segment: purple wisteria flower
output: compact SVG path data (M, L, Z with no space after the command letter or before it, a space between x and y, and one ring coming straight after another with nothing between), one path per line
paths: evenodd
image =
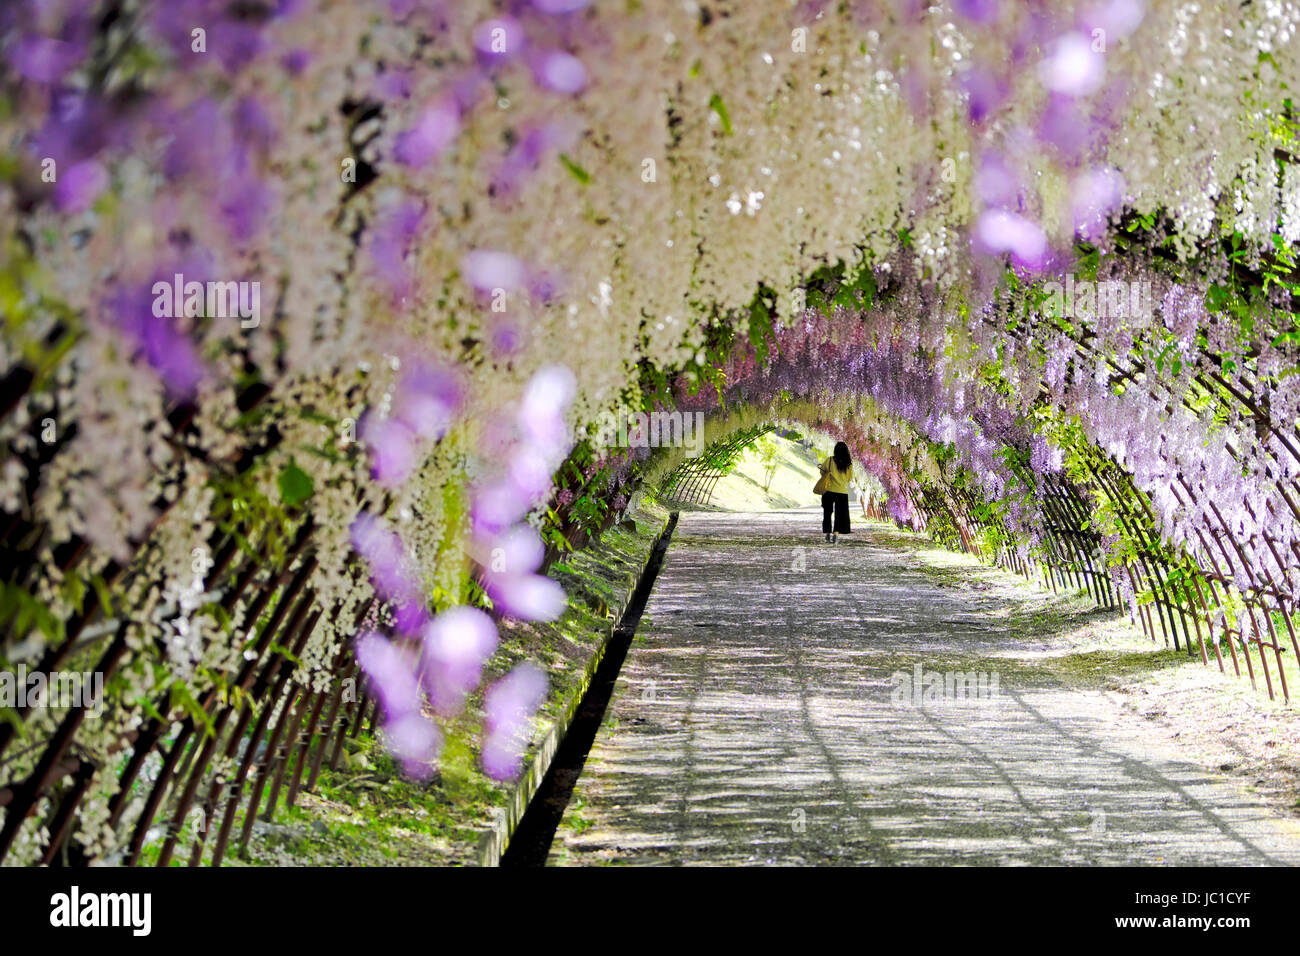
M519 323L505 317L498 317L492 323L488 339L491 350L495 355L508 358L520 354L523 350L528 340L525 328Z
M1141 23L1145 14L1145 3L1141 0L1102 0L1086 9L1082 19L1090 35L1092 29L1103 29L1108 41L1128 37Z
M18 74L33 82L46 85L55 85L70 71L78 66L84 58L86 51L85 42L70 42L60 39L37 35L22 37L8 54L9 63Z
M1073 181L1071 204L1074 228L1079 235L1085 238L1096 238L1105 227L1108 216L1122 204L1124 196L1124 179L1118 172L1108 167L1086 171Z
M188 334L180 328L177 319L155 313L154 281L134 287L118 286L111 291L102 304L101 313L109 323L123 333L134 349L136 357L145 361L164 384L170 396L177 399L192 398L208 371L197 347Z
M505 16L483 21L476 25L472 32L472 41L481 62L486 66L492 66L504 63L523 51L526 41L526 36L522 25L515 17Z
M1009 85L997 77L989 70L977 66L967 71L963 76L960 85L968 97L968 113L971 123L981 124L1004 103L1009 93Z
M281 67L293 77L298 77L307 69L313 57L310 51L302 48L295 48L284 53L280 60Z
M423 636L424 662L421 677L435 710L447 717L460 713L467 695L480 683L483 666L498 646L497 629L491 618L481 610L466 606L456 606L437 614L425 628Z
M554 365L539 370L527 385L516 416L518 439L502 451L502 456L509 462L504 475L482 484L475 490L473 508L475 534L481 538L490 538L503 532L544 500L550 492L554 470L560 465L572 445L564 417L576 391L576 381L571 371L564 366Z
M586 8L591 0L533 0L533 6L540 12L547 14L563 14L575 12Z
M397 134L394 141L394 158L401 164L415 168L425 167L455 140L460 130L460 113L453 101L443 100L432 104L423 111L413 127Z
M1058 473L1063 469L1063 454L1061 449L1040 436L1034 436L1031 445L1031 469L1039 476Z
M371 475L377 483L386 488L398 488L408 480L417 466L417 434L402 421L391 418L381 418L374 410L370 410L362 418L358 432L359 436L367 445L371 458Z
M495 780L502 781L513 779L521 771L523 755L529 743L528 736L531 718L546 696L548 683L544 672L534 664L526 662L517 666L505 677L490 688L485 697L485 736L481 758L484 771Z
M561 458L567 451L567 433L564 416L576 393L576 378L566 366L552 365L540 369L530 381L523 395L518 418L527 440L555 458L557 451Z
M1058 38L1051 46L1049 56L1039 64L1038 73L1040 81L1051 91L1074 97L1086 96L1097 90L1103 82L1105 70L1104 57L1099 51L1094 50L1092 41L1082 33L1070 32Z
M978 240L988 250L994 253L1010 252L1016 263L1028 268L1038 268L1043 262L1048 250L1045 233L1037 224L1017 214L995 208L984 212L977 222L976 233Z
M492 293L499 289L509 292L522 288L525 284L527 273L525 266L517 257L505 252L493 250L475 250L466 254L461 263L461 268L467 282L480 293Z
M415 670L413 655L406 650L398 647L377 632L369 631L357 636L355 650L356 657L371 682L371 688L386 719L394 719L421 711L423 701L421 685Z
M32 142L31 154L39 160L47 157L55 159L61 169L82 161L95 158L108 148L129 144L133 125L123 121L110 105L90 94L60 90L51 95L51 107L44 123Z
M398 488L407 481L420 463L429 444L442 438L459 410L462 398L460 384L456 375L441 368L417 360L401 379L393 402L394 408L391 417L381 417L373 408L363 417L359 431L371 454L372 477L385 488Z
M1055 146L1066 161L1077 162L1094 126L1074 98L1060 94L1052 94L1034 131L1040 142Z
M993 152L982 157L973 181L973 186L976 193L986 206L993 207L999 206L1010 207L1015 205L1020 188L1020 184L1001 157Z
M379 597L394 604L394 613L399 631L408 635L418 633L429 620L423 584L415 570L414 563L398 535L372 514L362 512L355 520L351 528L351 538L354 549L369 563L373 585Z
M462 399L462 387L456 374L444 368L417 360L404 374L398 387L394 401L394 415L416 435L423 439L437 441L443 437L461 407Z
M586 68L578 58L560 50L543 55L538 61L535 67L535 74L538 84L553 91L566 94L578 94L587 87L588 75Z
M109 186L109 174L102 164L93 160L87 160L76 164L65 170L56 182L54 193L54 205L62 212L73 214L85 211Z
M403 301L410 295L414 281L411 270L406 261L406 256L419 232L425 213L423 205L415 200L407 200L380 214L374 226L369 232L367 246L373 273L388 290L394 301Z
M370 688L377 698L384 717L383 731L388 749L401 762L404 772L417 779L429 779L444 743L437 725L423 715L423 698L412 655L377 633L372 631L361 634L356 641L355 653L359 664L367 677Z
M496 607L507 616L527 620L554 620L562 613L567 603L565 592L557 582L536 573L544 557L544 546L538 533L528 525L518 525L487 543L488 558L482 562L484 587Z
M985 24L990 24L997 21L999 14L999 0L953 0L953 10L960 15L973 21Z

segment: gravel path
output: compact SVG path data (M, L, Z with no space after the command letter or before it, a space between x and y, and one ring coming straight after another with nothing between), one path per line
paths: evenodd
M552 846L549 864L1134 864L1223 865L1300 863L1300 829L1228 777L1203 769L1123 715L1112 694L1045 664L1057 646L1060 620L1050 612L1053 599L1025 585L982 586L968 565L947 582L926 569L936 551L919 537L857 520L855 533L832 547L819 538L819 510L751 514L683 513L599 734Z

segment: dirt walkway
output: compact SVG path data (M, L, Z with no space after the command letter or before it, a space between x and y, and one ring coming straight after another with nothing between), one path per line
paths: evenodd
M1077 601L1054 597L885 526L858 521L855 533L832 547L815 535L820 513L787 511L758 514L683 514L602 727L553 844L550 864L1300 864L1300 823L1239 780L1207 767L1170 724L1154 724L1130 704L1132 669L1185 668L1184 655L1154 652L1127 627ZM1097 642L1096 624L1126 633ZM1282 712L1294 728L1295 709Z

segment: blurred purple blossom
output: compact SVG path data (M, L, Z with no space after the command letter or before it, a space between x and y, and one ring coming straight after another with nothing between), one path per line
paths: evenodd
M500 317L493 322L489 334L489 344L494 354L498 356L509 357L520 354L523 350L527 340L524 327L518 323L506 317Z
M985 206L993 207L998 206L1014 208L1018 199L1019 184L1000 156L990 153L981 158L973 183L974 190Z
M420 361L414 361L404 374L397 389L394 401L395 417L420 438L433 441L439 440L446 433L462 402L461 386L456 376L446 369Z
M451 102L445 100L434 103L424 110L413 127L397 134L394 141L394 159L404 165L417 168L425 166L453 142L460 131L460 116L457 107Z
M567 452L567 433L564 416L576 393L577 384L573 373L564 365L550 365L539 370L528 383L521 401L518 419L524 434L529 441L549 454L552 459Z
M434 722L421 715L410 714L396 720L385 722L383 732L388 749L398 759L407 775L418 780L427 780L433 776L443 745L442 733Z
M163 158L163 172L169 180L176 181L189 177L218 178L219 171L217 154L212 149L213 139L221 134L225 126L220 107L214 98L203 97L180 108L161 102L154 112L153 124L171 135Z
M273 149L278 136L278 130L262 103L255 96L243 96L236 103L232 112L233 133L241 143L250 146L261 155L265 156Z
M363 511L355 520L351 528L351 538L354 549L366 560L370 568L372 584L380 598L393 604L398 628L404 634L415 634L428 622L428 615L423 584L415 570L414 563L399 536L373 515Z
M250 64L269 47L269 39L262 33L262 25L245 20L231 18L211 22L207 29L207 50L214 54L228 73L235 74ZM185 53L191 53L187 46Z
M1141 0L1102 0L1087 8L1084 12L1083 20L1088 29L1103 29L1108 40L1127 37L1141 24L1145 14L1145 3Z
M548 683L545 673L533 663L526 662L517 666L506 676L490 688L485 696L485 736L482 754L482 764L487 774L498 781L510 780L517 776L521 768L523 755L529 743L528 737L531 718L546 697Z
M497 289L512 291L522 288L525 283L526 271L523 263L516 257L508 253L494 250L473 250L463 257L461 267L467 282L479 292L490 293Z
M1047 253L1046 237L1041 227L1020 215L1003 210L989 210L980 215L977 225L977 237L986 249L994 253L1010 252L1017 263L1028 268L1040 267Z
M495 575L488 583L487 590L497 608L503 615L521 620L534 621L554 621L562 614L567 604L567 596L558 582L541 575L527 573Z
M1099 89L1104 78L1105 68L1103 54L1094 51L1090 38L1079 32L1070 32L1058 38L1050 47L1050 55L1039 64L1038 75L1043 85L1053 92L1076 97L1086 96Z
M1009 86L984 67L976 66L965 73L961 80L961 87L968 95L968 111L971 122L977 124L982 123L1004 103L1009 93Z
M417 201L411 198L380 214L369 233L367 247L374 274L387 288L395 300L400 301L409 296L413 283L413 276L406 262L406 256L418 233L425 214L424 207Z
M555 581L535 573L544 558L545 549L538 532L526 525L517 525L503 534L489 540L479 549L488 553L480 560L484 587L497 609L507 616L525 620L555 620L563 611L568 601L562 587Z
M989 24L997 21L999 14L999 0L954 0L953 7L955 12L966 18L979 23Z
M110 323L122 332L132 344L138 357L143 359L156 373L172 398L193 398L206 373L206 367L194 342L178 325L176 319L155 315L151 281L135 287L115 286L102 303L102 313Z
M504 62L513 58L523 50L526 41L523 27L518 20L510 16L504 16L483 21L476 25L472 32L472 41L481 61L490 65Z
M372 477L384 488L397 488L404 484L413 472L417 463L416 435L410 427L403 422L390 418L381 418L375 410L367 411L360 424L359 436L367 445L371 455Z
M434 708L446 717L459 713L467 694L480 683L483 666L498 646L497 629L491 618L480 609L457 605L438 614L424 628L424 662L421 676Z
M39 35L29 35L21 38L8 54L8 59L15 71L27 79L40 84L51 85L58 83L65 74L79 65L85 55L86 48L83 42L73 43L58 39Z
M567 53L556 51L547 54L539 60L536 69L537 83L553 91L566 94L578 94L587 86L588 76L586 68L579 59Z
M303 48L296 48L283 53L280 62L282 67L292 76L296 77L302 74L310 64L312 57L310 51Z
M503 532L546 498L552 486L552 475L572 446L564 417L576 391L576 380L568 367L552 364L537 371L526 387L516 415L517 439L499 449L496 454L508 462L505 474L481 484L475 489L472 508L475 533L480 537L491 537ZM537 606L536 599L544 596L541 588L530 586L526 589L530 605Z
M387 417L372 409L362 418L360 436L370 449L373 477L383 487L397 488L406 482L419 464L428 443L440 440L450 426L461 405L461 386L456 376L449 371L417 359L411 363L399 382L393 402L393 413Z
M218 200L222 219L231 238L240 243L246 242L259 233L267 221L277 200L277 193L267 180L251 175L231 177L220 191Z
M401 67L391 67L378 73L374 81L374 92L378 99L385 101L405 100L410 98L412 91L411 87L412 71Z
M561 123L549 122L542 124L524 125L515 144L506 154L493 178L493 187L498 193L509 194L517 192L524 184L528 176L537 170L547 155L567 149L576 137L572 129ZM528 279L531 286L546 278L542 273L530 272Z
M43 126L37 134L32 145L32 152L39 159L54 158L61 167L92 158L110 146L122 145L129 142L132 126L124 122L102 101L90 95L69 91L58 91L51 98L51 108Z
M54 191L54 204L60 211L71 214L79 213L89 208L96 198L106 190L109 184L109 173L98 161L87 160L76 164L64 170L58 178Z
M540 12L547 14L564 14L578 11L587 7L591 0L533 0L533 6Z
M1095 238L1105 227L1109 214L1122 204L1124 196L1124 179L1118 172L1108 167L1086 171L1075 179L1072 185L1071 203L1074 228L1078 234L1085 238Z
M1040 140L1056 146L1067 160L1075 161L1091 134L1089 121L1075 100L1065 95L1053 94L1050 98L1037 127L1037 134Z
M414 655L376 632L370 631L362 634L356 640L356 657L371 683L372 690L386 719L390 720L420 713L423 701L420 684L414 666Z
M356 657L367 678L370 689L376 696L384 716L384 733L389 750L398 758L407 774L418 779L428 779L442 747L442 736L435 724L423 715L423 698L412 655L372 630L359 636L355 646Z
M528 513L534 505L531 497L523 494L510 479L492 481L475 489L473 500L473 523L476 534L495 534L505 529Z

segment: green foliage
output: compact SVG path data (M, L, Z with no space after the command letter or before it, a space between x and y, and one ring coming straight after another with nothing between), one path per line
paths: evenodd
M709 107L718 115L724 135L731 136L733 132L731 121L726 107L721 97L718 93L714 93L709 100Z
M771 290L760 286L749 306L748 321L748 338L756 353L757 362L761 365L766 362L771 346L775 341L772 319L772 310L775 306L775 297Z
M778 466L781 452L780 447L775 437L769 433L760 439L753 448L764 470L764 481L763 488L764 492L769 491Z
M0 582L0 628L15 635L25 636L34 629L40 632L48 644L62 641L64 634L64 622L54 615L46 605L22 587L9 582Z
M585 186L591 183L591 177L589 172L575 162L565 154L561 153L558 158L561 163L574 179Z
M292 461L283 468L278 479L278 484L282 500L286 508L293 509L310 497L314 490L312 478Z

